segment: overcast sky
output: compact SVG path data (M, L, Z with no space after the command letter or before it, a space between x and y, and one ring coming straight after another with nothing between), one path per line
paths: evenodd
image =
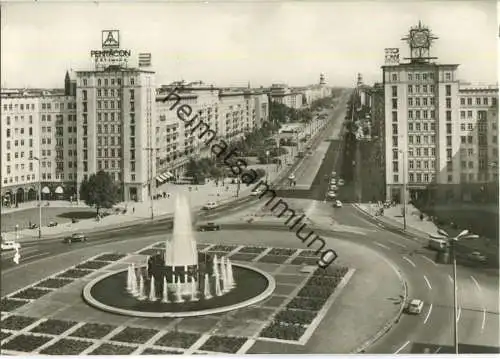
M258 1L231 3L150 3L138 0L130 3L48 3L41 0L37 2L3 4L1 15L1 87L63 87L64 72L70 68L78 70L91 68L90 51L101 49L101 29L120 29L121 47L132 50L133 64L139 52L151 52L154 69L157 73L157 83L162 84L181 79L190 81L199 80L221 86L264 85L280 82L296 85L306 85L318 82L319 73L324 72L329 84L335 86L354 86L357 72L361 72L367 85L381 80L381 66L384 60L384 47L399 47L404 56L408 55L407 45L400 40L420 19L438 38L431 53L439 58L439 63L459 63L460 78L472 82L495 83L497 79L497 40L498 30L496 1L449 1L435 2L425 1L397 3L393 1L349 2L266 2Z

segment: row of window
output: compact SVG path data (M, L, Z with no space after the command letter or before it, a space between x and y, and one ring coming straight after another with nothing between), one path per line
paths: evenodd
M462 106L466 106L466 102L468 106L472 106L474 104L479 106L480 105L488 106L490 104L489 97L476 97L474 102L472 97L468 97L467 100L465 97L461 97L460 99L460 103ZM497 98L495 97L491 97L491 105L496 106L497 102Z
M19 120L24 121L24 116L19 116L21 117L15 116L14 117L14 121L17 123ZM6 125L9 126L11 125L11 120L10 116L6 116ZM31 115L28 116L29 120L29 124L33 124L33 116Z
M109 146L107 145L116 146L120 146L122 145L121 140L121 136L112 136L108 137L104 136L98 136L97 139L97 145L100 146ZM132 146L131 144L131 147L135 147L135 138L131 138L132 141L134 145ZM86 138L84 138L84 139L86 143Z
M4 104L3 107L3 111L9 111L18 110L24 111L35 110L35 104L31 103L25 103L27 104L22 103L18 104L17 103L13 104ZM51 110L52 108L52 103L42 103L41 106L42 110ZM54 108L57 109L64 110L65 106L65 103L56 103L58 102L54 103ZM69 102L66 106L67 109L76 109L76 103L73 103Z
M471 135L467 136L461 136L461 144L472 144L473 142L473 136L469 136ZM487 135L483 134L480 134L478 137L478 143L481 144L487 144ZM492 135L491 138L493 144L496 144L498 141L498 139L497 135Z
M97 151L97 157L101 158L102 157L106 158L109 157L121 157L122 155L122 150L119 148L113 148L109 149L107 148L101 149L103 148L98 148ZM130 151L131 157L131 159L135 159L135 151Z
M120 121L120 113L112 112L109 113L105 112L98 112L97 115L97 119L99 122L106 121L104 122L111 121L116 121L114 120ZM135 115L134 113L130 113L130 123L135 123ZM84 123L86 123L86 120L84 120Z
M429 80L433 81L434 79L434 73L432 72L426 72L422 73L408 73L407 76L408 81L414 81L414 77L416 81L425 81ZM445 80L447 81L451 81L452 77L451 72L446 72L445 75ZM392 73L391 76L392 81L398 81L398 74L396 73Z
M414 107L427 106L435 106L435 97L418 97L412 98L414 97L409 97L408 100L408 106L411 107L416 106Z
M436 129L436 123L434 122L430 123L426 122L408 122L408 131L418 131L416 132L425 131L435 131Z
M106 133L104 134L112 133L110 134L117 133L121 133L121 127L120 125L116 125L116 126L112 124L109 126L106 124L102 125L98 124L97 127L97 133L99 134ZM130 131L131 133L135 133L135 126L130 126Z
M120 164L121 161L117 160L97 160L98 170L107 169L121 169ZM135 171L135 162L131 162L131 171ZM132 166L133 164L133 168Z
M116 101L111 100L107 101L99 101L101 100L97 101L97 109L121 109L121 101L118 100ZM135 111L135 102L131 100L130 105L130 111L133 112ZM84 103L84 107L86 107L86 103ZM87 112L84 108L83 112Z
M111 85L112 86L116 85L120 86L122 83L122 79L120 78L103 78L105 79L98 78L97 81L97 86L103 86L101 85L107 86ZM135 80L134 76L129 78L129 82L130 86L135 84ZM82 82L83 86L88 86L88 79L83 77Z
M472 148L462 148L461 147L460 152L461 157L469 156L473 156L474 154L474 149ZM482 148L480 148L478 153L479 157L487 157L488 155L488 149ZM491 148L491 155L495 158L499 157L498 156L498 148Z

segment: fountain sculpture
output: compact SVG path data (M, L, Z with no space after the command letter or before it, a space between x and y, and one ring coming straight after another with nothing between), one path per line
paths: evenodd
M148 260L148 275L146 280L141 273L136 273L136 267L132 264L128 267L127 278L127 292L138 300L154 302L161 298L161 302L166 303L170 302L169 296L172 296L172 301L176 303L192 302L214 298L213 293L218 297L230 292L235 286L231 261L226 257L218 258L216 254L212 258L204 253L204 262L211 265L200 266L196 243L192 228L191 215L187 198L179 195L176 199L173 234L172 238L166 240L164 253L159 252ZM149 295L146 295L146 285L149 290ZM156 289L161 287L158 294Z

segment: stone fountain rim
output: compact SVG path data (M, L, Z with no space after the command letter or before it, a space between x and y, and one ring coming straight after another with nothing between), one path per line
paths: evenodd
M175 312L150 312L129 310L107 305L100 302L91 295L91 289L99 282L111 276L129 270L127 269L122 269L107 273L92 280L84 288L82 294L85 301L92 306L104 311L112 313L130 316L149 318L163 318L168 317L175 318L200 316L221 313L243 308L259 302L270 296L276 288L276 283L274 277L270 274L260 269L242 264L232 263L233 266L239 267L256 272L264 276L268 282L267 288L261 293L256 296L241 302L221 307L195 311Z

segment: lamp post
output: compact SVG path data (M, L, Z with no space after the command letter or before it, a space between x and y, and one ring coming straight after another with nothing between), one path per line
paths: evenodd
M406 150L400 150L398 151L402 154L403 160L403 164L402 168L403 176L403 229L405 232L407 227L406 218L406 201L407 203L406 190L407 185L406 180Z
M458 356L459 352L458 344L459 346L458 335L458 322L457 309L458 305L457 300L457 279L456 254L455 256L456 248L456 244L459 239L476 239L480 236L473 234L469 234L469 230L464 230L460 232L457 236L451 237L447 232L442 229L438 229L439 236L431 235L431 238L442 239L447 240L447 246L448 254L451 250L453 265L453 280L454 320L453 324L454 344L455 352Z
M41 239L42 235L42 189L41 168L41 159L46 159L44 158L34 157L30 158L38 162L38 167L39 187L39 221L38 238Z
M154 211L153 190L153 151L159 149L155 147L147 147L143 149L150 152L149 153L149 194L150 200L151 220L155 219L154 218Z
M270 153L268 149L266 152L266 164L269 164L269 155ZM266 185L268 182L268 176L269 172L270 171L266 170Z

